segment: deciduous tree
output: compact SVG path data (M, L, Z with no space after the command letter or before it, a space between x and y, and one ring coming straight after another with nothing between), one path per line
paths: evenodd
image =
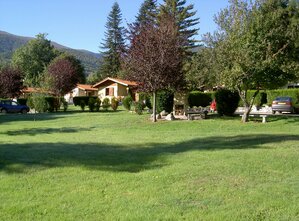
M72 63L74 68L75 68L77 75L79 79L79 81L78 83L84 84L86 81L85 71L84 67L79 59L78 59L74 56L67 53L64 53L60 55L61 58L65 58L66 59Z
M47 85L49 90L55 94L57 96L62 96L71 91L76 85L79 81L80 79L80 75L78 74L78 70L76 65L66 57L62 55L56 58L51 62L47 68L45 75L45 85Z
M298 20L299 12L298 1L272 0L256 0L253 4L249 4L247 0L231 0L229 7L221 11L215 20L219 27L219 31L213 41L217 55L217 61L220 65L219 71L221 83L224 83L226 87L237 90L245 106L245 112L242 119L243 122L247 122L254 100L260 89L270 89L280 87L296 77L296 71L298 71L299 57L298 43L299 33L299 24ZM250 98L247 97L247 91L254 88L257 92Z
M43 72L47 66L59 53L54 48L51 44L50 40L46 39L46 34L38 34L35 39L31 40L25 45L15 51L13 55L12 60L13 65L17 66L24 74L24 83L28 86L38 86L39 82L40 76Z
M198 52L194 54L190 60L190 61L186 62L184 66L184 70L186 71L186 79L188 87L188 88L192 90L211 89L217 85L217 75L219 71L217 67L216 56L214 49L210 47L201 47Z
M17 68L10 66L7 65L0 68L0 97L3 98L12 98L16 97L21 93L21 89L23 89L23 79L22 81L23 76L22 72Z
M184 77L182 72L183 54L182 46L184 42L179 33L179 31L173 17L169 15L164 15L158 26L154 23L150 23L144 26L141 26L139 31L131 33L131 43L127 54L124 60L124 64L127 71L129 79L139 82L141 92L142 91L153 93L153 121L156 122L156 95L157 91L164 89L177 87L182 82Z

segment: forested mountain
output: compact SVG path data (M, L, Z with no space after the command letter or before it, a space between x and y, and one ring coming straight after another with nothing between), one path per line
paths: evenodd
M9 62L12 57L13 52L18 48L26 44L29 40L33 39L34 38L14 35L3 31L0 31L0 62ZM101 58L102 58L101 54L95 53L85 50L78 50L69 48L59 44L55 42L52 42L53 46L59 50L68 52L69 53L73 55L78 59L81 61L85 68L86 73L87 77L89 74L98 70L101 64Z

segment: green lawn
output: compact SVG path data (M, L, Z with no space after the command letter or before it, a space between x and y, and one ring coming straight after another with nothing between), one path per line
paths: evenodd
M285 118L281 117L271 118L267 124L260 123L261 118L245 124L240 123L240 118L211 119L199 121L180 121L151 123L148 119L149 115L138 116L124 111L102 113L74 112L37 115L35 122L33 115L0 115L0 220L157 220L299 220L299 118Z

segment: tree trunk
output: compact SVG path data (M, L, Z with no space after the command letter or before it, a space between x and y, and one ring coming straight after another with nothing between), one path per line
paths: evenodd
M251 109L252 108L247 105L245 105L245 109L244 112L242 116L242 120L240 120L244 123L248 122L249 120L249 116Z
M156 116L156 91L154 91L153 94L153 122L156 122L157 121Z
M242 118L241 122L245 123L249 121L249 115L253 105L255 99L259 92L259 90L256 91L250 101L249 103L247 100L247 90L245 91L238 90L239 92L239 94L244 103L244 108L245 108Z

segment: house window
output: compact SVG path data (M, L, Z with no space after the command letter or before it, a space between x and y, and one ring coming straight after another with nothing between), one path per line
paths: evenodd
M114 88L106 88L105 95L106 96L114 96Z

